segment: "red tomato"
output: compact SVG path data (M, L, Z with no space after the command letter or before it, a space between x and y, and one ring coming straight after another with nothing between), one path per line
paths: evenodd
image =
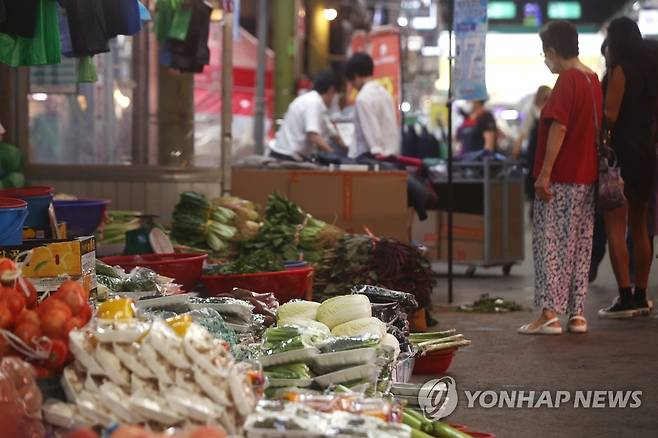
M89 322L92 316L92 311L91 306L87 304L82 308L80 314L77 316L80 318L86 323Z
M66 363L68 359L69 351L67 345L62 341L55 338L52 342L52 346L49 357L43 361L43 365L44 365L49 369L57 371L62 369Z
M62 283L55 294L57 296L61 295L66 295L69 293L74 292L81 296L84 302L88 302L88 294L83 285L79 282L71 280L68 280Z
M40 327L41 322L37 311L28 309L24 309L18 316L16 319L16 324L17 326L27 322Z
M38 306L37 311L42 321L43 321L46 315L53 311L59 311L63 312L67 314L67 319L69 319L73 316L70 307L63 301L55 297L51 296L45 300Z
M16 263L10 259L6 258L0 258L0 278L4 272L8 270L10 271L14 271L18 268L17 267Z
M31 347L35 345L35 341L42 336L42 332L39 326L28 322L24 322L20 324L17 324L14 330L14 334L20 338L25 344Z
M72 288L67 288L59 290L54 294L55 298L61 300L67 304L71 310L73 315L76 316L80 315L82 308L88 304L84 298L84 294L79 291Z
M11 355L13 349L12 348L6 340L4 336L0 335L0 358Z
M25 296L13 288L9 288L5 287L0 290L0 297L6 304L9 309L13 315L18 315L22 312L26 305L26 300Z
M86 323L88 321L84 321L81 317L74 317L69 320L68 321L66 325L66 332L68 333L72 330L78 329L83 327Z
M45 367L41 365L33 365L34 370L35 368L36 377L39 379L47 379L51 378L55 376L55 372L52 370Z
M28 279L24 278L20 278L16 283L16 288L19 292L23 293L26 298L26 306L31 309L35 308L38 303L38 295L36 290L34 286Z
M59 309L53 309L41 316L41 328L46 336L55 339L67 339L68 337L67 325L71 318L70 309L68 313L67 313Z
M90 429L86 428L82 428L71 432L64 436L64 438L98 438L98 436L95 432Z
M5 329L9 328L13 325L14 321L13 315L9 309L5 302L0 302L0 328Z

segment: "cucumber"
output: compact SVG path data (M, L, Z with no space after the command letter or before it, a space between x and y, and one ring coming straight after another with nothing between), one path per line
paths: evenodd
M447 424L439 421L433 423L433 427L434 431L432 435L437 438L470 438L470 435L453 428Z
M432 438L432 436L427 434L426 433L416 429L412 429L411 434L411 438Z
M403 414L402 422L410 427L415 430L420 430L423 424L420 420L410 414L406 411Z

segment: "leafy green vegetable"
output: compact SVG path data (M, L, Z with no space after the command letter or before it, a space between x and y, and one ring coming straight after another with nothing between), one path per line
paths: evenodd
M492 297L488 294L482 294L472 305L465 305L458 308L458 311L488 313L500 313L520 311L524 308L514 301L508 301L498 297Z
M291 364L281 365L268 368L264 371L266 377L279 379L309 379L313 378L310 368L305 363L295 363Z
M281 271L285 269L281 257L273 253L272 250L264 249L256 251L233 262L222 265L206 272L211 275L226 275Z

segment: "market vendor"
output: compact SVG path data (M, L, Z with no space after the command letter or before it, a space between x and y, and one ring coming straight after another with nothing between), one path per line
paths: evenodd
M270 157L287 161L308 161L316 151L331 153L333 149L329 142L330 139L341 147L346 148L337 132L329 127L328 110L338 90L338 78L331 70L325 70L317 75L314 81L312 90L297 97L290 105L284 118L283 123L276 136L274 144L270 146Z
M377 81L373 79L374 69L374 63L371 57L364 53L357 53L348 60L345 69L345 76L350 83L358 92L355 103L355 138L350 147L349 158L358 158L368 154L389 156L394 155L399 155L401 150L401 138L398 119L396 115L397 110L391 94Z
M467 102L464 108L467 117L457 131L457 140L460 145L462 155L473 152L483 151L495 152L497 140L497 128L496 121L492 113L485 108L486 100L472 100Z

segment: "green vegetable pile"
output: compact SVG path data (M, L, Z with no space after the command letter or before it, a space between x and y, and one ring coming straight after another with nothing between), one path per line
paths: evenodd
M379 239L366 235L344 235L334 250L326 251L323 260L318 269L315 281L315 291L317 296L327 297L348 294L353 285L361 284L378 286L393 290L404 291L414 295L420 306L429 305L431 292L436 282L430 263L417 247L409 244L390 239Z
M457 311L484 313L502 313L519 311L524 310L522 306L513 301L508 301L498 297L492 297L488 294L482 294L473 304L460 306Z
M125 244L125 236L126 232L139 228L140 226L139 212L111 210L108 213L109 220L104 226L102 230L102 236L98 239L100 243L108 245L117 244Z
M207 271L206 274L211 275L222 275L245 274L265 272L272 272L281 271L285 269L282 258L268 249L264 249L255 251L248 255L240 258L234 261L217 267Z
M295 260L302 259L311 263L317 263L321 261L325 250L334 246L344 233L339 228L314 218L305 212L298 206L279 194L274 194L269 197L266 209L264 223L258 234L253 240L242 243L241 252L243 256L266 249L279 256L284 260Z
M265 376L269 378L280 379L312 379L313 376L309 367L303 363L293 363L290 364L275 366L267 368L264 372Z
M178 243L197 248L208 248L217 253L227 252L230 248L230 242L236 237L238 230L231 224L237 215L228 208L217 206L212 206L204 195L193 192L185 192L181 194L179 203L176 205L173 216L172 238Z

